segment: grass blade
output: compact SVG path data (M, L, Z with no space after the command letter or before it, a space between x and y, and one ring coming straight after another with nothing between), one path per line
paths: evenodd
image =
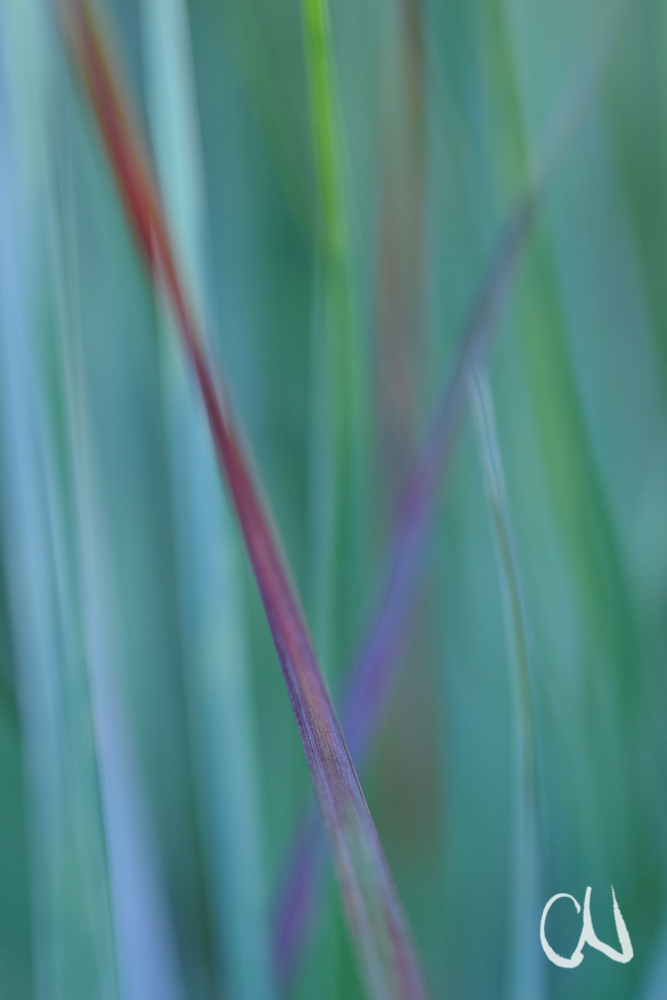
M3 6L0 59L0 216L0 378L2 382L3 541L25 756L36 994L60 1000L84 996L93 1000L116 1000L119 993L104 817L81 605L82 586L76 561L75 524L71 514L74 503L67 476L70 456L58 438L60 401L44 392L43 344L38 302L52 319L54 307L51 276L44 262L30 210L38 207L42 217L50 218L48 185L44 186L41 129L46 108L46 78L39 76L46 26L40 10L25 4L10 26L10 12ZM25 54L28 46L34 57L24 60L25 90L32 102L31 114L20 121L9 93L8 80L19 81L18 73L9 74L7 61Z
M349 920L369 995L379 998L414 998L426 996L397 894L311 643L300 605L252 478L224 390L217 388L207 362L194 317L179 276L157 191L143 147L118 88L108 55L87 3L75 0L63 8L63 25L94 109L128 214L155 281L165 287L187 353L199 383L221 467L231 493L266 612L332 849Z
M439 405L411 471L397 517L389 554L386 582L365 639L346 676L339 704L341 721L353 759L359 765L376 728L393 685L412 611L421 574L422 552L439 483L448 462L467 401L467 387L470 374L483 364L509 298L512 283L546 188L571 143L599 87L623 21L636 0L620 4L620 12L597 46L577 64L545 129L544 138L527 183L508 216L463 335L453 371L441 388ZM288 981L303 945L309 914L309 902L316 898L315 886L309 885L304 872L319 872L315 858L320 849L315 836L308 837L299 829L288 852L288 872L281 881L274 928L274 953L280 981ZM302 819L304 831L314 823L312 812ZM295 846L299 841L306 846L300 857Z
M501 453L497 435L490 383L487 372L474 371L469 380L469 391L494 538L503 601L512 698L515 754L513 828L510 842L513 847L510 883L513 887L512 930L510 961L511 996L518 997L530 996L536 1000L545 995L544 966L536 937L531 931L538 924L542 907L541 864L542 854L538 831L539 801L534 694L529 660L527 622L513 530L509 511Z
M107 835L114 920L121 990L124 1000L182 1000L183 988L154 828L145 803L137 753L126 724L127 713L118 682L119 662L118 610L113 601L106 524L92 437L89 430L92 424L80 311L82 275L81 238L73 153L76 141L64 86L59 94L58 107L65 108L56 142L57 179L53 199L53 265L58 298L58 341L54 352L63 375L71 454L72 478L76 488L76 511L82 583L82 612L91 682L91 694L100 761L101 785ZM67 70L61 59L60 71Z
M329 679L340 665L351 640L353 613L359 602L359 581L364 578L364 555L369 534L363 522L367 503L364 489L368 419L364 419L363 375L365 368L352 278L344 180L344 145L329 12L326 0L301 0L309 83L314 152L319 198L319 220L314 327L313 441L312 532L314 541L315 635L322 664Z
M636 683L637 667L646 655L619 530L607 493L605 479L581 397L573 343L569 342L565 292L556 240L557 224L553 216L537 235L516 300L516 318L528 373L553 514L566 552L567 570L582 625L587 661L581 691L568 690L557 677L551 706L568 705L568 714L578 714L582 724L577 738L577 753L590 762L591 776L576 790L582 804L569 821L578 836L597 809L604 817L581 856L588 871L598 864L610 873L626 867L630 858L636 867L627 881L637 887L649 869L650 835L636 808L620 807L620 802L630 802L643 781L643 768L632 755L642 736L640 705L644 696ZM496 138L508 168L503 184L509 185L525 174L530 164L519 84L513 66L513 33L502 15L492 18L488 28L494 93L505 110L504 127ZM604 31L598 50L587 60L591 68L607 65L611 48L635 2L630 0L615 7L610 29ZM577 93L592 93L591 70L584 65L577 86L569 88L569 107L577 107ZM548 137L542 163L557 162ZM568 130L561 119L551 133L565 135Z
M312 359L309 526L311 543L312 615L314 639L327 682L335 684L353 640L367 572L370 531L368 517L370 452L367 392L369 384L351 255L350 227L348 222L347 149L328 0L300 0L306 62L312 142L318 202L315 221L314 288L311 324ZM329 923L332 933L322 936L323 960L331 969L325 978L335 983L336 969L342 967L340 919ZM280 982L284 970L278 960L280 945L274 941L274 965Z
M389 558L387 581L371 626L346 678L340 701L340 714L349 749L355 761L361 762L380 719L393 682L411 615L421 571L422 553L439 479L450 455L465 406L468 373L483 360L507 298L512 279L536 209L532 193L519 203L506 224L476 307L466 329L453 374L411 474L398 515ZM302 855L292 846L289 853L290 871L281 884L282 892L277 905L274 932L274 955L280 981L287 982L302 947L309 915L308 902L315 894L314 887L306 885L301 869L319 871L314 858L319 849L316 837L307 838L299 829L294 838L307 846ZM310 813L302 821L304 828L314 823Z
M220 968L224 971L233 995L241 1000L270 1000L273 990L266 908L254 726L250 702L248 659L244 639L244 615L239 555L230 511L223 491L205 419L165 309L163 317L165 335L160 339L165 413L169 432L181 596L181 618L188 663L186 678L201 781L199 803L211 869L215 874L212 896L219 932ZM150 125L165 208L201 313L205 314L201 259L204 192L186 7L180 0L143 0Z

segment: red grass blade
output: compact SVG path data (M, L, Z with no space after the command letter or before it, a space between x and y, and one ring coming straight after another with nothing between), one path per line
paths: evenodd
M305 620L253 479L236 430L228 398L211 374L194 315L182 286L148 156L118 83L102 34L92 16L87 0L63 0L62 9L65 33L97 119L124 204L158 289L166 290L183 342L199 382L220 465L232 496L269 623L331 846L355 945L369 994L376 998L421 998L426 996L397 893L314 652Z

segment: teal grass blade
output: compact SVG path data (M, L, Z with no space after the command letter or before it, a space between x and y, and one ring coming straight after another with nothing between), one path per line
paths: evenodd
M248 652L246 648L242 577L238 542L218 471L205 416L179 350L175 332L165 308L163 335L160 341L166 421L169 431L180 578L182 626L187 659L186 677L200 783L199 802L212 880L213 908L218 922L219 977L238 998L270 1000L273 992L264 882L255 728L250 699ZM202 261L202 223L205 201L186 6L179 0L159 4L146 0L143 6L150 123L165 209L200 315L206 315Z
M319 201L315 234L316 253L313 328L312 526L315 641L327 676L332 681L349 648L367 562L368 540L368 416L366 404L368 382L364 340L354 285L347 204L349 200L345 176L346 146L342 123L329 8L325 0L305 0L301 3L310 98L315 168Z
M0 375L2 382L2 534L25 762L35 993L39 996L117 1000L119 991L105 828L81 601L82 583L76 558L76 500L69 475L70 454L57 435L63 428L63 398L45 391L49 373L43 357L49 350L48 331L40 321L44 314L52 318L57 306L46 252L36 224L50 215L42 142L48 80L42 58L48 38L48 23L38 5L2 5L0 39L0 211L3 221L0 237Z
M61 59L56 90L60 124L54 158L53 264L58 292L58 308L54 331L58 334L54 350L62 376L66 405L68 439L71 444L71 471L76 490L77 539L82 581L82 610L90 675L96 738L99 753L113 911L121 994L127 1000L158 998L162 1000L180 1000L184 993L175 937L153 823L146 801L146 789L140 777L139 755L128 724L127 695L120 680L121 642L109 547L109 529L91 429L94 424L88 384L80 307L84 266L75 161L77 137L70 104L72 93L66 85L66 66Z
M469 392L492 527L503 600L514 733L514 773L512 824L509 841L513 849L509 882L513 889L510 895L510 996L519 998L528 995L536 999L545 996L546 984L545 970L538 940L533 932L540 920L542 910L544 846L540 836L540 815L535 712L536 694L530 659L527 617L513 529L506 490L505 479L489 378L486 372L473 372L469 381Z
M581 690L567 694L561 689L555 701L590 722L576 737L581 755L589 761L595 777L582 779L580 819L587 813L606 817L604 829L590 826L586 833L587 866L609 871L623 869L627 857L640 866L646 851L631 848L644 840L646 831L635 824L635 814L616 804L632 800L635 734L638 707L643 700L632 679L644 656L637 626L636 612L616 526L580 396L571 348L567 338L567 322L553 217L537 233L517 295L515 315L530 381L553 512L567 554L568 572L577 595L577 614L582 624L586 663ZM489 22L489 56L496 98L503 100L505 129L497 138L505 167L501 182L508 191L530 172L523 94L518 83L512 49L513 23L491 4ZM589 91L597 62L608 59L612 38L627 24L626 16L635 4L620 4L605 20L605 28L598 51L588 58L572 92L576 103L578 90ZM552 145L547 138L543 161L553 161ZM584 796L596 804L590 809L583 805Z
M19 714L14 685L14 666L11 645L6 591L3 578L0 574L0 759L2 766L0 773L0 800L4 804L0 816L0 841L4 846L0 861L0 994L26 1000L34 996L32 941L30 920L27 843L26 791Z

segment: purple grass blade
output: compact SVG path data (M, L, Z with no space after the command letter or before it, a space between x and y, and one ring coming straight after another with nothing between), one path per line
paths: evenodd
M395 679L415 605L430 517L437 497L437 487L452 450L467 401L467 375L483 362L509 295L510 288L536 212L537 201L531 192L521 199L507 221L460 346L456 364L406 486L395 525L386 582L373 623L350 670L339 701L341 721L353 760L360 763L376 729ZM291 979L303 942L318 888L310 883L322 869L317 860L321 852L322 831L312 806L299 826L288 859L288 874L281 884L273 931L273 952L278 981L284 988Z
M234 419L229 399L211 371L196 320L178 270L157 187L141 137L119 83L119 75L109 55L108 43L93 17L87 0L62 0L63 27L85 92L90 98L123 201L158 292L164 291L200 388L221 469L232 498L268 620L333 854L352 936L369 996L378 1000L421 1000L426 997L402 908L312 645L305 619L275 532L254 480Z
M518 203L505 226L480 296L466 328L454 369L423 445L412 469L397 516L390 555L387 582L375 619L343 689L340 705L340 713L349 748L355 759L363 755L380 716L386 695L392 683L394 673L385 665L397 663L416 595L424 544L441 476L448 461L466 405L468 373L483 362L505 306L517 267L536 212L536 200L531 193Z

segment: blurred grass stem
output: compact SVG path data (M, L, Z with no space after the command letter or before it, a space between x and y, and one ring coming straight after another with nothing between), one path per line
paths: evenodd
M65 6L63 27L76 65L91 100L124 203L158 290L166 290L187 354L197 377L221 467L234 503L278 655L332 849L353 938L369 994L378 1000L420 998L425 995L401 906L313 649L302 611L268 517L256 489L232 415L228 396L214 381L201 340L196 319L184 291L149 160L127 106L120 93L104 41L85 0L73 0Z

